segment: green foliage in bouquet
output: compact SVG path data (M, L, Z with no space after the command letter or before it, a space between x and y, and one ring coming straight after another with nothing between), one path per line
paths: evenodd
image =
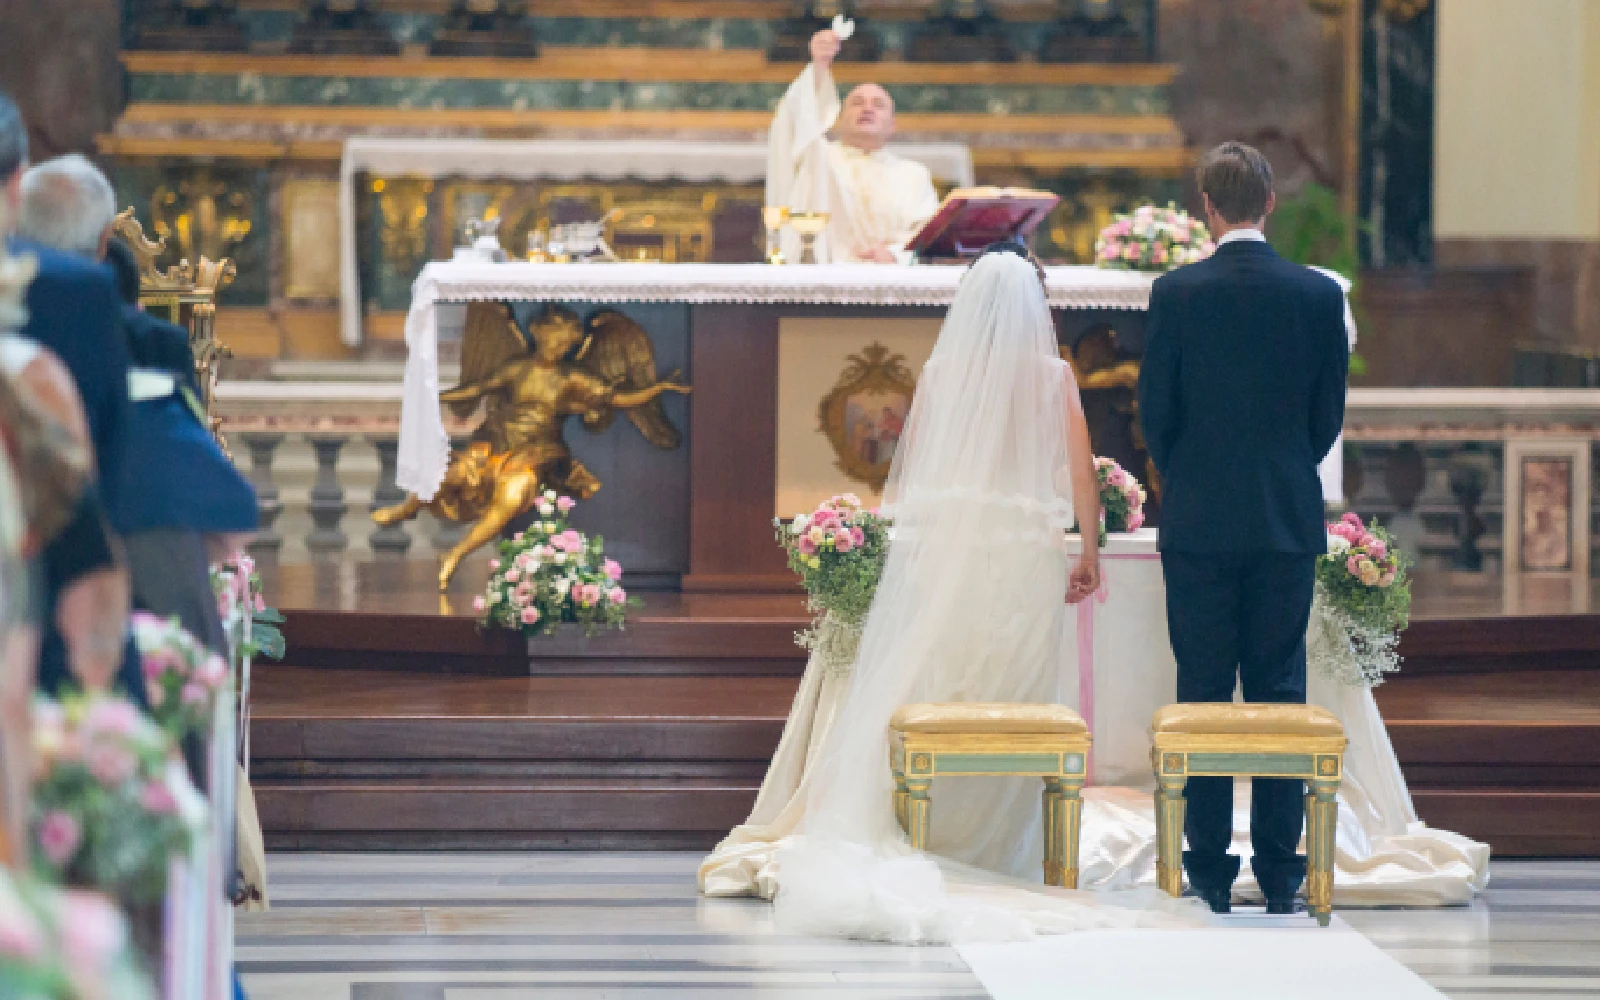
M1395 546L1392 536L1375 521L1368 528L1355 513L1347 513L1341 521L1328 526L1328 552L1317 559L1316 576L1331 602L1365 628L1393 633L1401 632L1409 623L1411 596L1408 576L1409 560Z
M1352 512L1338 522L1327 526L1327 551L1317 559L1311 627L1308 636L1308 666L1346 686L1370 688L1382 683L1386 675L1399 669L1398 638L1409 622L1410 589L1407 577L1408 559L1396 549L1391 535L1374 522L1369 528Z
M553 491L546 491L535 506L536 519L511 539L499 542L497 557L490 561L491 574L485 594L473 599L480 624L517 630L530 637L554 632L561 623L577 623L590 635L624 627L630 600L620 584L623 568L605 555L601 537L588 538L569 527L566 517L576 502Z
M784 548L790 568L800 577L808 595L808 605L816 617L811 627L797 635L797 643L820 659L825 671L847 672L854 663L865 619L872 603L888 552L890 523L875 510L864 508L859 498L849 493L833 497L808 514L797 515L788 525L775 518L774 525L778 543Z
M253 558L242 550L221 564L211 568L211 584L218 601L219 614L226 625L248 609L251 616L249 634L243 637L235 654L241 657L262 655L274 659L282 659L286 651L286 643L280 627L287 621L278 610L265 604L263 586Z
M28 875L0 869L0 997L15 1000L151 1000L156 995L150 982L138 971L131 955L125 924L112 903L98 894L76 891L63 891Z
M101 890L129 903L159 902L166 890L169 860L191 848L192 826L183 814L182 796L193 795L193 789L178 784L185 779L171 737L129 702L108 696L54 703L42 700L35 705L34 746L40 774L35 784L31 827L34 867L44 877L73 886Z
M1126 533L1136 531L1143 525L1145 518L1143 507L1147 494L1135 477L1128 473L1113 459L1106 457L1095 457L1095 465L1100 488L1099 493L1101 512L1098 543L1102 549L1106 544L1109 532ZM1081 525L1075 524L1072 531L1081 533Z
M800 577L814 611L831 613L848 622L862 623L872 602L888 551L890 524L874 510L865 508L854 494L842 494L818 506L810 515L797 515L789 525L775 520L777 540L785 550L790 568Z

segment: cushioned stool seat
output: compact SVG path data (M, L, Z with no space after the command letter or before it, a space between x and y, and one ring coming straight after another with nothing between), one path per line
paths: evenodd
M1045 882L1075 889L1078 878L1077 864L1081 801L1091 737L1083 720L1072 709L1058 705L991 703L928 703L903 706L890 722L890 761L895 781L894 813L916 849L927 850L930 830L930 785L939 776L1032 776L1044 779Z
M1307 908L1324 927L1330 922L1338 788L1342 777L1342 757L1347 745L1342 726L1333 714L1317 706L1275 704L1184 703L1161 708L1152 719L1152 760L1157 781L1158 879L1162 888L1174 896L1181 895L1185 801L1184 790L1190 776L1234 776L1300 779L1307 783Z

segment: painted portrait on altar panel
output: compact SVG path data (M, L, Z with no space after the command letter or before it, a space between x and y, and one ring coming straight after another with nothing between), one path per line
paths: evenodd
M883 320L864 317L814 318L786 318L780 322L776 506L775 515L790 516L838 493L854 492L875 503L885 481L913 399L916 380L934 345L941 321L938 317Z

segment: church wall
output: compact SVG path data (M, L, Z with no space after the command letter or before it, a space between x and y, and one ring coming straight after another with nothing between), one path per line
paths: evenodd
M113 0L0 0L0 86L19 104L30 127L30 140L35 160L70 152L92 152L95 136L109 130L121 107L121 69L117 62L121 3Z
M1536 5L1498 3L1494 0L1439 0L1435 230L1437 263L1442 267L1492 267L1521 269L1531 274L1531 318L1505 332L1536 359L1524 380L1547 381L1552 368L1576 372L1600 352L1600 5L1588 0L1542 0Z
M1191 148L1199 152L1232 138L1256 145L1272 160L1281 192L1290 195L1312 181L1331 187L1340 185L1342 64L1342 46L1337 21L1316 12L1307 0L1162 0L1160 11L1160 58L1182 68L1171 89L1172 112Z
M1600 239L1600 5L1588 0L1541 0L1535 5L1506 4L1498 0L1439 0L1436 190L1436 233L1440 238Z

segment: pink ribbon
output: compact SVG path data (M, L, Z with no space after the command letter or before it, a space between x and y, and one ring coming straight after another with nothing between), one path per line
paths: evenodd
M1102 571L1100 585L1096 592L1077 605L1077 638L1079 682L1079 711L1092 734L1096 729L1095 706L1095 685L1094 630L1095 606L1106 602L1109 596L1107 573ZM1145 561L1159 560L1159 554L1145 553L1102 554L1102 562L1110 560ZM1092 746L1086 761L1086 784L1092 784L1094 756Z

